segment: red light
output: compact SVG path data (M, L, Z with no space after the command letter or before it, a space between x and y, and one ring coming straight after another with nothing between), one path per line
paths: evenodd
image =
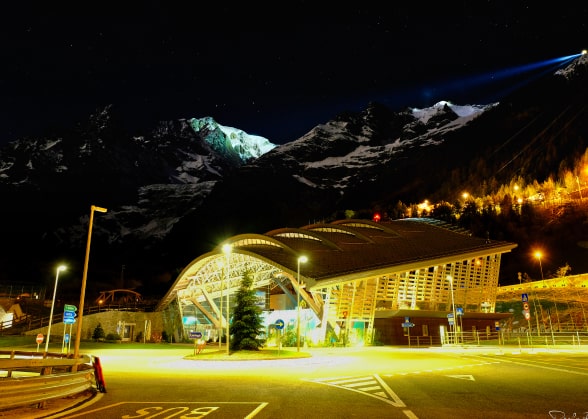
M377 213L373 215L373 221L375 222L379 222L381 218L380 214L378 213Z

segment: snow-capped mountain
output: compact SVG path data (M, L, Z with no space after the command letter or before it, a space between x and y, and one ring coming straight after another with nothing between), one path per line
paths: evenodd
M487 184L507 183L514 175L543 179L555 172L562 161L585 151L587 140L586 56L582 56L566 71L534 83L498 103L479 105L457 105L445 100L425 109L407 108L398 112L374 102L361 112L343 114L316 127L297 140L278 146L263 137L249 135L239 129L222 126L209 117L160 122L143 136L129 136L119 124L111 107L103 109L70 131L46 138L27 138L10 143L0 151L1 232L7 238L8 250L1 255L1 278L26 277L30 282L50 273L46 266L62 256L81 260L85 244L90 204L109 208L95 220L92 242L93 262L99 269L95 285L118 277L123 264L144 284L173 279L188 262L229 236L249 232L263 233L274 228L302 225L319 220L343 217L346 210L363 211L383 209L391 214L397 202L416 203L426 198L448 200L459 188L482 188Z

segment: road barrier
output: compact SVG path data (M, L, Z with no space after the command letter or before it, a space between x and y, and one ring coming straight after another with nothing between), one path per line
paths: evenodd
M41 409L48 400L69 397L90 390L96 390L105 391L103 378L97 381L92 357L83 355L76 359L66 354L38 352L12 351L0 351L0 410L35 405Z

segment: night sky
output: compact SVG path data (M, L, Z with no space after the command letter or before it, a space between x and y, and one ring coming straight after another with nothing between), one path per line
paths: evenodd
M97 109L112 103L132 131L151 128L159 120L212 116L220 124L236 127L278 143L290 142L344 110L361 110L372 100L397 108L430 106L439 100L449 100L459 104L482 104L501 99L499 95L532 76L530 72L496 86L491 83L504 70L581 52L588 44L588 3L568 2L506 1L412 2L333 2L329 8L315 1L265 2L263 7L253 2L189 2L125 1L115 2L12 2L3 5L0 32L1 53L0 78L0 143L45 133L85 119Z

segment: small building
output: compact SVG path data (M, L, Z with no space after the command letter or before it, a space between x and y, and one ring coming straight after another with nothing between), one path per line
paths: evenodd
M496 323L509 314L494 313L499 276L501 256L518 246L512 243L477 237L434 219L426 218L410 218L385 222L351 219L309 225L299 228L282 228L263 234L243 234L229 238L213 250L194 259L178 276L172 287L160 302L156 310L176 310L182 321L182 333L186 336L193 330L201 331L209 338L218 340L226 328L233 294L238 290L243 273L248 270L252 275L262 309L269 313L276 310L311 310L318 321L313 322L313 330L308 333L316 343L368 344L407 345L416 339L433 344L448 342L457 332L494 330Z

